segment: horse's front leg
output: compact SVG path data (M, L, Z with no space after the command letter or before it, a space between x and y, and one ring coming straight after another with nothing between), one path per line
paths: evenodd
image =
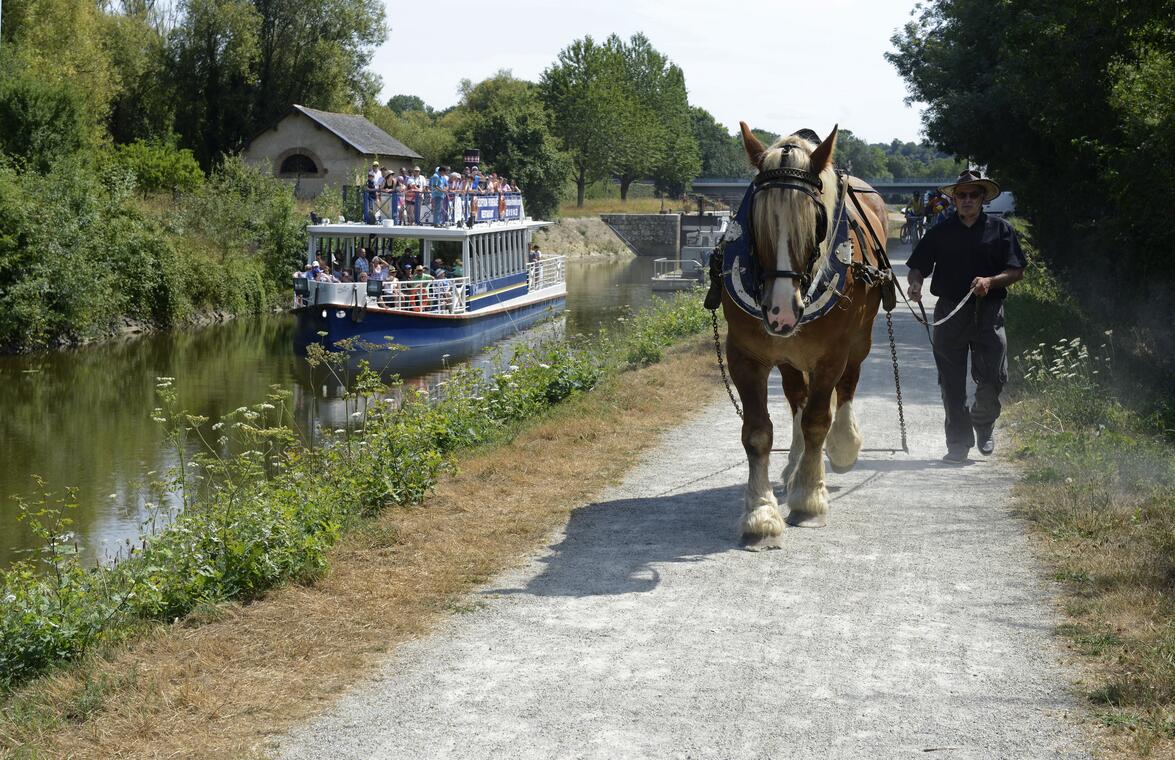
M824 527L827 523L829 499L826 487L823 455L825 442L832 419L831 407L834 390L834 383L840 374L839 366L834 373L825 368L819 368L810 375L808 399L800 416L804 445L804 450L788 485L788 524L801 527Z
M740 523L743 544L753 550L780 548L784 525L772 487L769 470L773 431L767 407L767 380L770 369L743 352L728 339L727 350L731 376L743 405L742 442L748 459L749 475L745 493L744 512Z
M800 416L807 399L808 392L807 381L804 373L786 364L781 364L778 368L781 376L783 389L789 404L792 422L792 438L786 465L781 476L781 481L787 488L798 465L804 449L804 444Z
M826 447L831 468L835 473L846 473L855 465L862 445L862 437L856 421L853 409L853 402L860 373L860 363L850 360L841 377L836 384L833 399L835 414L832 424L827 436Z

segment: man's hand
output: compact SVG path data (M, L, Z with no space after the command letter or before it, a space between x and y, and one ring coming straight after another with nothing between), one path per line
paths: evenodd
M910 299L915 302L920 303L921 299L923 279L921 273L916 270L911 269L908 275L908 282L909 284L907 293Z
M972 290L974 290L976 296L983 297L987 295L992 286L992 278L988 277L975 277L971 285Z

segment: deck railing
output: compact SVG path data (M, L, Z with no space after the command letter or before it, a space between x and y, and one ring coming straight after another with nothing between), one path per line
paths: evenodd
M308 306L330 308L346 308L362 306L371 306L410 312L436 314L457 314L466 312L469 277L416 281L370 281L362 283L330 283L298 278L294 279L294 307Z
M369 303L384 308L421 313L438 314L457 314L466 312L467 305L468 277L429 280L425 281L400 281L384 282L381 294L376 298L369 299Z
M690 259L679 259L659 258L654 260L654 278L663 279L673 279L696 278L702 266L700 262Z
M562 256L544 257L539 261L528 263L528 286L530 291L536 291L566 282L565 264L566 258Z
M522 219L526 213L521 192L489 193L478 191L446 192L441 199L434 201L431 191L400 191L374 190L361 187L343 186L343 207L346 218L360 223L427 226L450 226Z

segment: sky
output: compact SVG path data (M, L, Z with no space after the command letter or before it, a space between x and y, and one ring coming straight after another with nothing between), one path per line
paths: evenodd
M906 86L882 54L891 49L890 36L908 21L916 0L770 0L760 3L687 0L517 0L425 2L384 2L390 31L386 42L376 51L370 68L383 79L382 101L396 94L416 95L438 110L456 104L460 79L480 81L505 68L519 78L536 81L564 47L587 34L600 41L614 32L626 39L638 30L683 70L691 104L704 108L733 133L741 120L775 133L790 133L807 126L824 136L835 123L870 142L917 141L921 138L921 107L905 104Z

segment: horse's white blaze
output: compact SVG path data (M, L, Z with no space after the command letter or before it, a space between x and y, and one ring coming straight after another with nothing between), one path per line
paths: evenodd
M768 298L763 305L766 320L774 329L784 331L792 329L796 326L798 319L794 305L798 300L798 292L792 279L784 277L776 277L771 280ZM787 234L780 234L776 254L776 271L786 271L792 269L788 238Z

